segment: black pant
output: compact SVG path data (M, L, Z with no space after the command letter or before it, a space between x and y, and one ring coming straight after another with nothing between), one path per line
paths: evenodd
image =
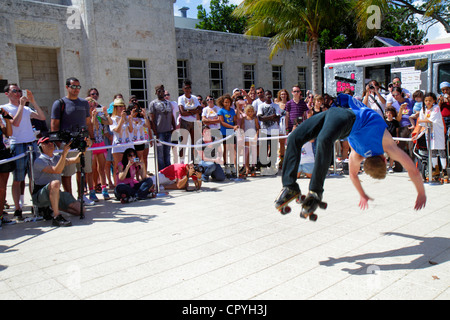
M331 162L333 158L334 144L336 140L348 137L351 131L356 118L355 114L351 109L337 108L333 107L326 111L315 115L305 121L292 132L288 137L283 166L282 181L284 187L289 187L295 190L300 190L296 181L298 168L300 162L302 146L309 141L316 139L316 144L315 163L310 183L309 190L315 192L321 196L323 193L323 185Z

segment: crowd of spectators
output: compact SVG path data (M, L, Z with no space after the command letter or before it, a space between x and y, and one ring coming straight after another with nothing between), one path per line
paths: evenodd
M238 88L218 98L209 95L205 98L192 94L192 81L184 80L183 93L175 102L162 84L155 87L155 99L146 107L140 104L136 96L130 96L127 104L122 93L114 95L112 103L99 105L100 94L96 88L87 89L87 97L80 96L82 87L78 78L68 78L65 85L66 95L53 103L50 118L50 129L46 125L46 117L30 90L22 90L16 83L9 84L3 89L10 103L1 106L1 130L0 149L3 160L16 156L16 160L0 164L0 212L2 224L11 224L4 211L8 178L12 171L12 194L15 218L21 221L25 186L25 175L29 176L29 185L34 205L56 226L69 226L69 222L60 214L60 210L76 215L84 214L81 204L92 205L100 201L96 194L101 194L104 200L110 200L111 194L122 203L145 199L162 190L188 189L190 177L196 189L201 189L202 182L219 181L257 174L276 174L282 167L287 135L306 119L335 106L331 95L315 95L309 91L303 99L301 87L295 84L290 91L282 88L275 97L271 91L253 86L248 92ZM409 138L416 126L431 121L436 129L432 147L434 151L433 166L437 168L437 156L441 157L441 170L446 169L444 124L450 126L450 83L441 83L442 94L437 98L435 94L418 91L412 94L401 86L400 78L395 78L385 95L381 92L379 82L371 80L359 99L385 119L390 133L395 137ZM312 141L304 146L297 176L311 177L314 161L315 145ZM155 151L158 172L149 172L148 157L153 141L157 141ZM348 142L344 140L341 144L339 159L345 161L350 151ZM412 156L412 144L401 140L399 146ZM77 197L72 193L72 177L77 174ZM9 139L9 148L4 142L3 136ZM391 161L388 171L393 172L394 165ZM31 180L30 167L35 174Z

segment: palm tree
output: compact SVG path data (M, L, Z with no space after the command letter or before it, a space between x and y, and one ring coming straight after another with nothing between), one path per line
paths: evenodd
M269 46L271 50L270 59L281 49L288 49L293 45L306 38L308 45L308 53L312 60L312 91L318 94L321 90L319 83L320 51L318 43L321 30L332 22L335 10L349 10L348 1L316 0L243 0L232 13L238 17L248 16L248 21L247 29L245 34L249 36L270 36Z

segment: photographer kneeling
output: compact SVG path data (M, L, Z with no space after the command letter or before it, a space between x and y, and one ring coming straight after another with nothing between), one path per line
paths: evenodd
M140 200L146 199L149 193L154 190L153 180L147 177L145 166L137 156L135 149L131 148L127 148L123 154L122 161L118 163L118 184L114 191L116 198L122 202L120 203L127 203L132 201L136 198Z
M41 208L51 206L53 211L53 216L52 225L59 227L72 226L71 222L66 220L59 211L62 210L73 215L81 215L81 203L76 200L70 193L60 191L61 183L61 175L66 165L77 163L80 161L80 153L74 158L67 158L70 148L70 143L66 144L61 155L54 155L55 145L53 141L48 137L43 137L39 139L38 144L41 154L35 161L33 166L34 170L34 186L32 198L35 205Z
M184 189L188 192L188 183L189 177L192 177L195 185L196 190L200 190L202 182L201 178L204 171L204 168L200 166L195 166L191 163L192 164L173 164L159 171L158 176L160 186L163 186L164 189L171 190L179 190Z

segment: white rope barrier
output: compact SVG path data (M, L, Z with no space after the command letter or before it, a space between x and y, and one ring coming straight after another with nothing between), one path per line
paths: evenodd
M217 145L234 137L238 137L238 133L234 132L233 134L222 139L208 143L198 145L198 144L191 145L189 144L176 144L163 141L157 139L149 140L142 140L130 143L119 144L106 146L107 145L93 148L86 149L86 151L91 151L104 150L116 148L121 147L130 147L143 144L150 142L154 142L173 147L186 148L201 148L213 145ZM245 141L260 141L279 140L289 138L289 134L284 136L260 137L256 139L248 137L245 137ZM398 141L410 142L414 140L417 140L421 137L426 134L427 130L423 130L417 137L411 138L407 138L393 137L393 140ZM20 159L26 156L26 153L20 155L6 159L0 161L0 165ZM54 153L62 153L64 150L55 150ZM71 149L70 152L74 152L79 151L76 149Z

